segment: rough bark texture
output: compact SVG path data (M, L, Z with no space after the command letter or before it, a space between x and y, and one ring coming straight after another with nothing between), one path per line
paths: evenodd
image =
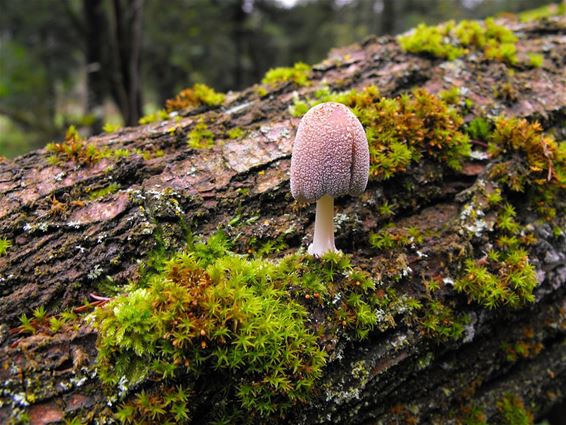
M43 305L49 313L80 306L105 275L119 282L136 278L139 264L155 246L157 238L172 250L182 245L187 227L199 236L223 227L233 236L239 234L237 248L244 252L252 238L267 240L282 237L292 251L307 244L314 220L314 206L296 209L289 194L288 174L292 142L298 121L287 112L296 90L303 95L315 90L321 79L337 90L376 84L384 96L395 96L418 85L434 92L456 85L466 88L475 114L508 115L540 120L547 129L560 127L566 118L566 20L561 18L529 24L509 23L519 37L519 56L532 52L545 54L545 66L535 69L518 67L510 77L503 63L481 61L473 55L451 62L402 53L393 37L377 38L332 52L327 60L314 67L313 85L299 89L288 83L260 98L253 88L229 95L222 109L188 111L181 118L90 138L90 142L113 149L164 150L165 156L147 159L137 154L121 159L104 159L89 168L71 163L48 165L48 151L40 150L0 164L0 236L14 242L0 262L0 422L5 423L19 411L27 410L33 424L54 423L78 414L90 421L110 413L106 397L95 375L96 333L87 326L50 335L11 335L8 330L19 325L19 316ZM519 395L541 416L566 395L566 240L553 238L548 227L538 226L539 242L532 255L541 281L534 304L519 310L485 310L445 287L442 298L461 297L461 307L474 317L462 342L438 343L410 326L400 325L384 333L376 332L364 343L341 341L310 404L298 406L283 423L451 423L470 397L491 417L496 413L496 403L506 391ZM406 258L415 276L422 270L431 276L453 257L471 249L457 235L463 195L484 172L487 162L468 162L461 173L448 173L439 166L426 162L386 182L371 182L361 199L338 199L339 227L336 244L345 252L355 254L368 270L378 272L381 259L368 245L366 235L387 221L376 212L376 206L393 198L398 206L396 222L434 231L421 251L427 258L410 255ZM526 328L543 347L537 355L514 362L505 360L501 344L523 339ZM193 150L186 146L186 133L203 118L219 142L211 149ZM111 183L120 184L120 191L91 201L87 194ZM512 100L494 97L494 87L509 81L516 90ZM238 126L247 132L242 140L228 140L226 130ZM399 287L412 294L423 294L408 278ZM406 179L418 184L416 189L404 189ZM241 217L237 228L227 225L236 217Z

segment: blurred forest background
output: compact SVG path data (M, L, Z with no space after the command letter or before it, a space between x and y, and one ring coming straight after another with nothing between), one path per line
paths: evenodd
M311 64L321 61L330 49L362 40L370 34L398 34L422 22L433 24L450 19L478 19L507 12L515 13L553 3L559 4L561 0L166 0L0 0L0 155L12 157L61 138L67 126L74 124L86 135L101 132L104 123L119 125L135 125L141 115L154 111L181 89L202 81L219 91L237 90L258 82L269 68L291 65L299 60Z

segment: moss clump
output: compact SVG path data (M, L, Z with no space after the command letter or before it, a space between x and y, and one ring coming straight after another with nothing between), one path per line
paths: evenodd
M229 139L239 139L245 136L245 132L242 128L238 127L236 127L229 129L226 133Z
M417 227L409 227L405 228L399 227L395 227L393 223L389 223L378 232L370 234L369 241L372 247L379 250L391 250L396 248L400 248L412 245L419 245L423 243L424 239L423 235Z
M109 134L113 133L121 129L123 127L119 124L109 123L105 123L103 127L103 129L104 133Z
M469 122L466 126L465 131L468 136L473 140L487 141L493 129L493 125L490 120L482 117L476 117Z
M47 145L47 151L54 154L49 159L50 163L55 164L62 160L63 161L72 161L80 165L92 165L100 161L103 157L107 157L108 153L104 150L100 149L94 145L86 142L78 132L74 126L70 126L67 131L63 143L51 143Z
M88 196L90 200L94 200L102 198L110 194L116 193L120 188L120 185L117 183L112 183L107 186L96 190L90 191Z
M513 394L505 394L501 400L497 402L497 410L498 414L496 423L499 425L532 425L534 421L532 413L527 410L522 399L518 396Z
M9 240L4 238L0 238L0 256L1 256L5 255L8 250L12 245L12 242Z
M463 160L470 156L470 146L468 137L459 130L463 123L463 119L456 111L434 95L423 89L418 89L394 99L381 97L376 86L370 86L361 91L353 90L341 93L332 92L327 89L316 91L314 99L304 101L296 100L292 113L296 116L303 115L311 107L317 104L330 101L340 102L351 108L364 126L369 143L370 157L370 175L378 179L387 179L398 173L406 171L411 164L419 161L425 156L446 164L450 168L457 170L461 168Z
M177 111L182 109L198 107L202 105L213 106L219 106L223 104L225 99L225 94L217 92L215 90L204 84L196 84L191 88L184 89L173 99L168 99L166 102L166 108L167 112Z
M298 86L306 86L309 84L309 80L312 70L310 66L302 62L298 62L292 67L281 67L268 70L262 80L262 83L268 85L276 85L281 83L290 81L291 82Z
M461 338L464 332L465 328L469 321L468 315L462 314L459 315L449 306L436 299L430 298L424 308L420 310L422 314L419 320L420 325L426 334L438 341L457 340Z
M566 15L566 6L562 3L558 5L552 4L533 9L522 12L518 15L521 22L530 22L532 21L555 16Z
M377 294L375 284L366 274L353 268L347 256L329 255L321 259L293 255L276 262L265 259L251 259L232 253L224 236L217 233L205 243L189 244L189 249L166 260L161 257L152 261L151 272L130 287L127 296L119 296L95 313L95 324L98 329L98 368L101 379L109 385L136 385L148 379L170 389L182 383L189 399L198 386L199 396L212 397L219 390L215 385L221 375L224 398L230 406L222 415L241 412L263 417L282 412L298 401L305 399L323 370L327 355L322 347L325 338L334 338L337 332L353 332L356 338L365 338L378 323L375 308L385 308L395 300L389 296ZM125 402L120 411L121 419L134 421L140 417L140 400ZM153 403L163 407L164 417L170 418L173 413L171 405L160 399ZM314 317L328 317L323 326ZM188 405L184 403L183 411L188 417Z
M540 54L528 54L529 61L529 65L534 68L541 68L544 62L544 56Z
M495 60L505 62L512 65L517 63L516 50L516 38L513 32L503 26L496 24L491 17L482 22L461 20L457 25L453 20L437 26L429 26L421 23L413 32L397 37L403 50L412 53L425 53L437 57L452 60L464 55L473 50L482 51L484 56L487 60Z
M67 131L63 143L51 143L46 146L47 151L53 153L48 159L48 162L53 165L59 164L63 161L71 161L82 166L90 166L95 164L104 158L111 158L115 159L126 158L131 154L127 149L109 149L104 147L100 148L91 143L87 143L84 139L78 132L74 126L70 126Z
M167 111L163 110L160 109L150 114L148 114L140 118L138 122L140 125L144 125L152 123L157 122L163 121L169 119L169 115Z
M187 144L192 148L196 149L200 149L210 147L214 144L214 135L203 120L200 120L188 134L187 137Z
M494 159L495 164L491 170L490 177L503 184L513 191L522 193L528 187L532 187L542 189L546 186L552 186L563 189L566 187L566 148L564 144L558 145L552 137L543 134L541 125L537 122L531 123L524 119L500 117L496 122L494 130L489 138L489 146L488 151Z

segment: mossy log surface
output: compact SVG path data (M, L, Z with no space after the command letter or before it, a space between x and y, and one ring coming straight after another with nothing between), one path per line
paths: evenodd
M376 84L383 96L394 97L415 87L423 87L434 93L459 85L473 103L466 120L482 115L507 115L539 120L546 130L555 130L558 140L565 138L566 102L566 18L557 18L525 24L506 23L518 35L518 56L534 53L545 55L541 68L516 66L511 74L505 64L468 55L451 62L402 52L394 37L372 38L361 44L332 51L326 61L314 66L309 87L281 84L261 98L254 88L228 95L221 108L184 111L179 118L89 138L98 147L165 153L161 156L133 154L126 158L105 158L87 167L68 162L50 165L47 150L39 150L15 159L0 161L0 236L13 244L0 259L0 423L6 423L24 410L33 424L57 423L77 415L87 421L110 416L106 395L96 376L96 332L87 325L53 334L13 335L21 315L43 305L48 314L80 306L108 275L117 283L137 278L140 265L158 241L173 251L183 244L187 227L196 235L208 235L222 227L236 242L235 251L246 252L253 241L283 240L291 251L307 244L313 231L314 206L298 207L290 197L288 173L293 139L298 122L288 111L296 92L305 97L323 82L336 91ZM518 395L540 417L566 396L566 239L554 236L549 225L534 225L538 242L529 253L540 283L535 292L536 301L520 309L486 309L446 286L439 291L440 299L454 299L472 318L462 339L452 342L437 341L411 325L400 324L384 332L375 331L363 342L340 340L331 356L326 373L310 402L296 406L281 423L454 423L467 405L479 406L488 419L496 415L497 403L508 392ZM419 250L404 257L413 274L401 280L396 289L417 297L425 295L410 276L442 276L453 259L472 254L470 242L461 236L461 215L467 189L471 191L489 167L489 159L467 161L461 172L448 171L435 162L425 161L386 181L371 181L363 197L337 199L337 246L370 272L378 274L392 259L370 247L367 236L391 220L378 214L378 206L387 201L396 205L395 225L417 227L427 236ZM192 149L187 146L187 133L202 119L218 141L211 148ZM507 360L502 346L526 340L539 346L533 355ZM115 192L92 200L88 194L114 183L120 185ZM512 96L495 96L493 88L509 83L513 89ZM243 129L244 137L232 141L225 134L234 126ZM206 408L196 408L195 424L206 418ZM518 210L523 222L529 222L527 210Z

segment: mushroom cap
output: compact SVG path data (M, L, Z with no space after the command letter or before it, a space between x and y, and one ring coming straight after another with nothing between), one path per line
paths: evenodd
M320 104L312 108L305 114L300 122L293 147L291 163L291 192L294 198L300 201L313 202L325 195L336 197L348 194L353 195L361 194L366 188L369 170L369 153L368 144L365 132L360 122L347 106L339 103L329 102Z

